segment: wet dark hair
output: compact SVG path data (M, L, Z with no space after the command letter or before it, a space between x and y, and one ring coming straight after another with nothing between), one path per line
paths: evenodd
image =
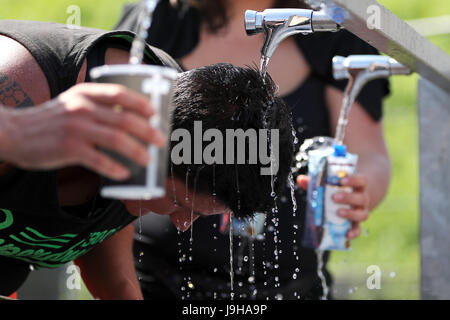
M172 1L173 3L180 2L185 2L199 11L201 17L208 27L208 30L213 33L218 31L227 25L229 19L228 4L229 0L179 0L177 1ZM273 8L311 8L304 3L304 1L294 0L275 0Z
M291 112L282 99L276 96L277 87L269 75L264 81L258 70L248 67L244 68L222 63L195 69L185 73L178 79L174 94L175 109L171 129L187 129L194 136L194 121L202 121L202 134L209 129L217 129L222 133L225 143L226 129L243 130L253 129L258 133L258 129L279 129L279 152L278 171L274 178L274 191L278 196L285 189L291 168L294 147ZM248 150L250 141L245 139L245 164L227 164L224 158L224 164L171 164L174 176L183 180L188 176L189 188L198 192L211 195L215 192L217 199L233 211L236 217L247 217L256 212L268 213L274 205L270 175L261 175L261 168L268 168L270 164L261 164L259 157L255 164L249 164ZM202 151L210 142L202 142ZM269 142L264 153L269 156ZM179 142L171 141L171 149ZM237 152L234 152L234 162L237 163ZM225 159L226 146L224 142L223 153ZM258 155L260 146L258 137ZM191 147L191 156L195 155Z

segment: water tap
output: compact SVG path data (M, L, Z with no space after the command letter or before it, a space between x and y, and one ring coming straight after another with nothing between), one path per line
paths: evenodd
M262 12L247 10L245 14L245 28L248 36L264 32L265 37L261 52L262 58L268 60L270 59L277 48L283 40L292 35L301 33L306 34L317 32L332 32L340 30L341 26L328 17L324 11L315 11L307 9L267 9Z
M350 109L356 98L367 83L375 79L382 78L387 78L393 75L408 75L412 73L410 69L401 64L394 59L387 56L375 55L351 55L346 58L339 56L335 56L332 61L333 69L333 75L336 80L349 79L345 92L345 94L337 127L335 139L338 143L342 143L344 138L345 130L348 120L348 116Z

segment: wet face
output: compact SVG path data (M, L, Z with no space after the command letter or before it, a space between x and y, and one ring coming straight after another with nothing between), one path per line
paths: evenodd
M124 202L130 213L137 216L141 213L142 215L146 214L150 211L157 214L165 215L169 215L174 225L182 231L186 231L194 221L201 216L204 217L216 214L221 214L230 210L214 196L207 194L195 193L191 190L186 188L185 182L177 178L172 179L169 175L166 184L166 196L158 199L137 201L125 200Z

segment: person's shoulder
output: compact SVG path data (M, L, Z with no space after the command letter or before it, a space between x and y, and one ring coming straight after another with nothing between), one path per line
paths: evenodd
M177 70L178 72L182 72L183 71L181 67L176 61L173 57L163 50L156 47L152 46L149 45L148 47L156 58L159 60L161 65L173 68Z

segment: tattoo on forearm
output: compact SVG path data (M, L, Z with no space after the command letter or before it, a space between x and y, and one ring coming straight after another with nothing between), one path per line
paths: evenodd
M8 79L7 75L0 73L0 105L8 106L13 107L22 107L33 106L34 104L30 97L26 93L19 84L15 81Z

